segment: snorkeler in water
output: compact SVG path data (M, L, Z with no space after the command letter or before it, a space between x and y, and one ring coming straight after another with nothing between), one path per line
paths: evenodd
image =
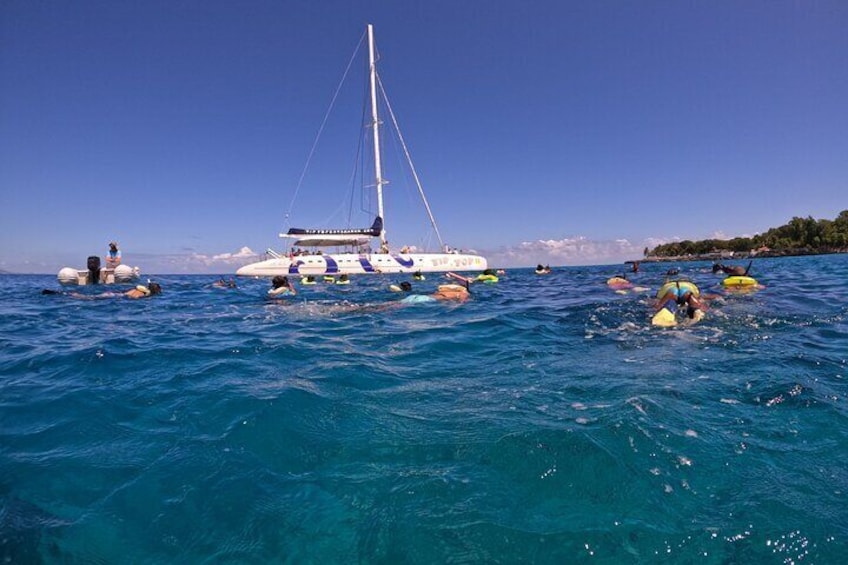
M287 295L292 296L297 294L296 290L289 280L287 276L277 275L272 280L272 288L268 290L268 296L274 298Z
M733 276L747 276L749 272L752 262L749 262L748 266L744 268L740 266L726 266L720 263L715 263L712 268L712 272L715 273L722 272L728 275Z
M237 288L236 281L232 278L228 281L223 278L221 278L211 284L212 288Z
M157 283L149 281L147 285L139 285L125 292L107 292L91 295L75 292L68 292L45 289L41 291L41 295L65 295L75 299L90 300L108 298L124 298L135 299L146 298L158 295L162 293L161 286Z
M700 290L692 283L686 282L682 285L680 281L673 281L672 283L668 283L663 286L663 294L657 298L654 310L658 312L672 302L681 307L686 306L686 316L691 319L701 316L706 310L706 306L700 299Z

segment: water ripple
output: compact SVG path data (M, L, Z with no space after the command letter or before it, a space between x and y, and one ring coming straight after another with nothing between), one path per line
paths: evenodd
M212 289L212 277L160 277L164 296L142 301L84 300L38 294L54 277L4 277L0 303L0 556L13 562L387 562L717 562L840 562L848 549L848 446L846 396L848 353L848 297L844 291L848 256L757 260L754 273L765 288L749 294L724 293L706 264L684 264L679 267L715 297L706 320L692 327L651 328L651 292L614 293L603 282L617 270L603 267L564 268L544 278L522 269L510 272L496 285L474 285L467 304L400 304L383 277L356 279L351 287L307 286L289 301L264 301L266 281L243 280L238 289ZM667 265L645 265L635 282L655 290ZM416 292L428 293L440 280L415 282Z

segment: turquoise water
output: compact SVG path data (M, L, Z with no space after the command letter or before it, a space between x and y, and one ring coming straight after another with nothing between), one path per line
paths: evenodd
M0 558L13 563L843 563L848 552L848 367L848 255L756 261L752 272L766 288L752 294L720 296L702 323L689 328L651 328L647 293L616 294L603 285L612 267L561 268L544 277L527 270L512 270L496 285L475 284L470 302L402 304L385 288L399 278L359 277L349 286L300 287L298 296L271 304L263 299L268 281L240 280L238 289L212 289L210 276L157 276L165 294L147 300L81 300L38 293L57 286L53 276L3 276L0 283ZM720 281L703 262L678 266L706 291ZM634 281L656 289L668 265L646 265ZM421 293L434 290L437 279L412 283Z

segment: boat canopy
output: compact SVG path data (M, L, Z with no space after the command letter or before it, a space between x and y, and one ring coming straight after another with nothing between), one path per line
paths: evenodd
M294 238L293 245L297 246L316 247L341 247L348 246L359 247L368 245L371 240L370 236L354 235L321 235L317 234L303 235L297 235L281 234L283 237Z
M374 237L380 237L383 227L383 219L378 215L370 228L350 229L312 229L290 228L286 234L287 237L316 236L338 236L342 235Z

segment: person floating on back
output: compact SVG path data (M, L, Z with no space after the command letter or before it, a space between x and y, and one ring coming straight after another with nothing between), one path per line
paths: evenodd
M408 304L415 303L441 301L446 301L465 302L470 296L470 292L466 286L457 284L444 284L438 286L437 291L430 295L411 294L399 302Z
M46 289L41 291L41 295L66 295L72 298L86 300L92 300L106 298L122 298L137 299L150 297L158 295L162 293L161 287L158 283L150 282L146 285L139 285L125 292L107 292L91 295L74 292L57 291Z

